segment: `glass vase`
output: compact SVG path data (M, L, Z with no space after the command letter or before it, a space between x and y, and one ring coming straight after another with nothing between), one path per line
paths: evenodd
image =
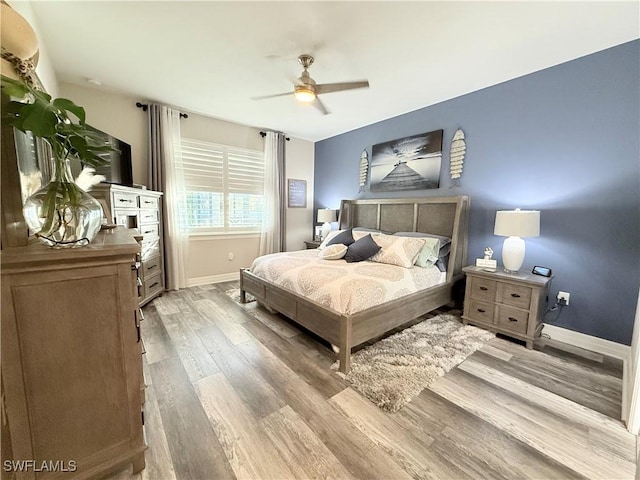
M74 182L68 161L61 161L57 160L53 162L54 169L51 181L26 199L23 210L26 223L39 240L52 248L72 248L88 245L95 238L101 227L103 213L99 202L83 190Z

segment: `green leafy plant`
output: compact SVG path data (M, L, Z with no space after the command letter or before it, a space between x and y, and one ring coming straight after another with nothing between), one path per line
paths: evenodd
M37 90L21 82L2 76L2 90L10 97L20 99L9 101L4 107L3 118L7 123L24 132L30 131L37 137L43 138L51 147L56 161L64 162L71 156L76 156L82 160L84 164L94 167L105 165L109 161L100 155L112 151L112 147L101 143L95 132L85 124L85 110L67 98L53 98L45 92Z
M62 98L53 99L50 95L17 80L2 76L1 81L2 91L11 99L3 104L2 120L4 124L10 125L23 132L30 132L50 145L53 156L53 177L48 185L42 204L40 216L44 221L37 235L47 237L56 237L55 243L64 243L66 232L72 230L68 227L78 220L78 209L82 208L81 201L84 192L69 177L67 165L70 157L78 157L85 166L98 167L109 163L108 157L104 154L115 150L109 145L105 145L96 134L85 122L85 110L68 99Z

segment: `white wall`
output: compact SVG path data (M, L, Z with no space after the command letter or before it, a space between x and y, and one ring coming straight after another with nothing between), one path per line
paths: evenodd
M132 150L133 179L135 184L147 185L148 181L148 160L148 133L147 114L134 105L139 99L108 91L102 88L83 86L67 83L60 83L60 95L73 101L84 108L86 113L86 122L91 125L118 138L131 145Z
M99 88L62 83L60 95L68 98L85 108L88 123L123 140L131 145L134 183L147 185L148 144L147 115L134 104L145 99L134 98ZM237 277L240 268L249 266L259 251L259 239L257 235L209 235L205 236L191 236L189 244L189 254L186 262L188 280L191 285L226 280ZM312 238L313 199L314 143L303 140L292 138L286 145L286 162L287 178L307 180L307 208L287 209L287 250L298 250L304 248L303 241ZM182 120L181 129L184 137L256 150L264 150L264 139L259 135L260 129L187 112L190 117ZM229 261L229 253L234 257Z
M305 248L304 241L313 239L313 209L314 201L313 197L314 185L314 143L293 138L286 144L286 179L292 179L307 180L307 208L287 208L286 223L286 251L293 251Z

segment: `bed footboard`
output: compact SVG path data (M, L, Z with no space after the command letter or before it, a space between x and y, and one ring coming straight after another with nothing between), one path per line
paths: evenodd
M292 292L267 282L251 273L248 269L240 269L240 296L242 302L246 302L246 293L253 295L258 302L279 312L311 331L330 343L338 346L340 350L338 356L340 372L347 373L350 367L350 355L353 347L365 342L382 336L387 332L403 325L431 311L452 301L452 286L450 282L362 311L352 315L341 315Z

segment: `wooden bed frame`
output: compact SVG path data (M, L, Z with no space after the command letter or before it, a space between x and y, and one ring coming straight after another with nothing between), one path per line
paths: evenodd
M448 197L384 199L342 200L340 210L339 223L340 229L358 227L375 229L387 232L423 232L452 237L451 248L445 283L350 315L343 315L322 305L262 279L251 273L249 269L240 269L240 293L242 302L246 303L246 293L250 293L261 303L283 314L327 341L340 347L339 360L340 372L349 372L351 348L364 342L381 336L387 332L452 301L454 284L464 277L462 269L466 262L468 216L470 200L467 196Z

